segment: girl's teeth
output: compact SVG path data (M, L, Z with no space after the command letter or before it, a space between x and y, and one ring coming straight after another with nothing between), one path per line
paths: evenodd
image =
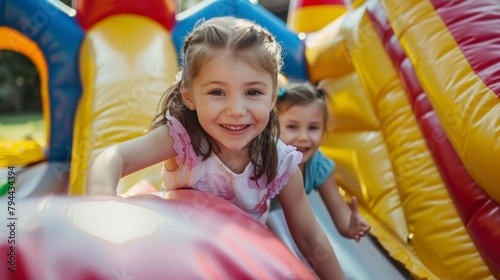
M243 129L245 126L231 126L223 125L223 127L231 130L235 130L234 131Z

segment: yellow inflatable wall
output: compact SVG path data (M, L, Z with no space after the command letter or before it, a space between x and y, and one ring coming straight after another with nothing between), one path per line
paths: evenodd
M130 15L116 15L105 19L94 26L86 33L80 56L83 93L76 117L70 177L70 194L84 194L88 167L99 153L107 147L141 135L145 133L156 113L154 109L158 107L161 96L172 83L178 68L177 54L169 31L151 19L142 16ZM160 164L158 164L120 179L118 193L122 193L137 184L148 184L158 189L161 185ZM127 34L127 41L123 41L123 34Z
M465 228L436 166L415 118L403 85L366 11L366 4L358 1L357 5L335 20L307 37L305 41L310 80L326 90L331 97L329 108L331 113L330 124L321 149L337 163L337 177L339 184L349 196L356 195L360 200L362 211L368 218L373 226L372 233L392 257L404 265L415 279L494 279ZM402 10L400 2L382 1L387 10L395 33L402 35L401 42L415 66L441 54L449 42L440 40L429 44L440 44L438 49L422 43L423 38L437 38L430 33L446 28L435 21L416 24L416 17L429 12L428 1L414 1ZM483 147L498 147L498 135L482 138L462 139L458 130L447 126L446 132L451 133L452 142L465 162L482 170L475 177L485 189L490 189L496 198L499 193L492 182L499 182L492 173L495 153L485 156L489 150ZM436 110L444 114L450 111L450 106L468 106L460 96L451 96L457 100L441 100L440 92L449 91L453 77L449 74L450 61L442 59L431 72L424 71L417 73ZM462 90L453 89L458 95L464 91L488 91L474 76L467 85L458 85ZM470 116L460 116L457 126L479 131L487 129L475 126L472 113ZM491 94L481 101L486 111L495 112L493 107L498 106L498 97ZM500 127L498 116L489 115L483 117L491 119L483 123ZM428 35L422 35L421 29L429 30ZM470 74L464 73L461 79L474 73L469 69ZM442 120L450 116L441 115ZM481 181L482 176L489 179ZM484 161L479 163L480 156Z
M417 75L430 100L440 120L447 135L468 171L474 179L496 202L500 204L500 128L500 100L472 68L454 39L429 1L412 1L407 4L408 9L398 8L396 1L387 0L381 1L386 9L391 21L395 22L393 30L399 36L403 47L417 67ZM455 59L440 59L442 52L449 52L448 56ZM423 35L429 40L425 46L419 43ZM418 22L417 18L424 15L429 19L423 22ZM439 29L442 36L431 36ZM454 75L447 75L450 69L455 69ZM418 4L418 8L410 3Z

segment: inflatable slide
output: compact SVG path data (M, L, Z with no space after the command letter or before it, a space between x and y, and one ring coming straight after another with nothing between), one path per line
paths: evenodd
M188 278L233 279L315 278L292 243L279 208L271 213L268 225L274 234L220 199L195 192L172 192L166 201L155 198L92 198L84 196L88 166L105 147L146 133L160 97L173 80L178 67L178 52L183 38L199 19L230 14L254 20L274 33L286 52L283 73L288 79L308 80L326 89L330 97L331 122L321 149L337 163L336 176L346 200L356 194L362 212L372 225L371 235L358 244L339 236L318 195L314 193L308 197L318 219L327 232L348 279L494 279L500 277L499 203L500 129L498 57L500 46L498 30L492 27L500 22L500 4L493 0L439 1L435 0L291 1L287 24L259 5L243 0L207 0L179 14L174 0L127 1L97 0L77 0L71 7L47 0L0 0L0 49L21 53L31 60L39 73L42 110L45 132L42 138L0 138L0 174L2 217L12 228L4 226L0 232L3 262L0 279L152 279L165 275L182 275ZM153 166L121 179L119 187L120 194L132 187L160 188L160 166ZM171 243L181 237L183 242Z
M351 3L349 11L305 39L307 60L310 67L310 80L325 88L331 96L332 124L321 148L337 162L339 183L346 193L362 197L367 215L371 217L372 233L393 258L398 259L417 279L492 279L500 277L499 204L498 200L500 181L498 174L500 144L499 140L500 112L498 81L498 30L492 27L500 21L500 4L496 1L435 1L431 0L401 1L370 0Z

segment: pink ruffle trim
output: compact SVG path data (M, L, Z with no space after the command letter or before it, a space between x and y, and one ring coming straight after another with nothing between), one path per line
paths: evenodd
M287 183L290 176L296 172L298 165L302 159L302 153L296 151L295 147L287 145L285 151L282 161L282 166L279 166L278 173L279 177L274 180L268 187L268 198L270 199L274 198ZM283 170L287 173L281 175L279 171Z
M179 121L175 117L171 116L169 112L166 113L167 123L170 131L169 133L174 140L174 144L173 147L177 154L176 161L177 159L178 164L184 164L187 159L190 172L196 164L196 155L192 147L191 141L189 135L185 129Z

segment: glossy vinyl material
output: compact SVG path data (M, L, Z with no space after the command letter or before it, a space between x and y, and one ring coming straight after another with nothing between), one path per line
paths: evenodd
M394 65L400 71L400 75L405 87L414 112L429 149L433 156L437 166L465 226L483 258L495 275L500 272L498 255L497 253L500 248L495 244L500 244L499 238L495 232L499 226L500 216L499 205L489 197L479 184L475 182L451 144L434 110L415 73L415 69L403 50L391 29L383 26L389 26L388 19L380 5L370 5L369 12L381 38L385 39L385 46L392 59ZM456 13L447 17L460 18L467 22L476 21L472 18L466 19L470 13L479 12L489 6L483 4L482 9L473 8L466 9L459 17ZM443 15L444 11L463 9L465 2L454 7L438 6L437 12ZM456 28L449 26L451 32L457 36L470 36L469 32L460 31ZM474 57L478 57L479 51L467 51L461 48L469 59L475 61ZM473 41L457 38L458 43L462 46L470 44L479 44L478 49L482 44ZM489 21L479 21L478 25L487 24ZM426 57L418 61L423 64ZM478 276L480 272L474 272L474 277ZM466 28L460 28L460 30L468 30L469 24ZM492 48L485 48L486 53ZM476 266L472 269L481 269ZM495 49L495 43L491 46ZM492 61L496 60L492 56ZM445 121L443 125L448 125Z
M122 14L132 14L146 17L154 20L170 31L174 28L176 21L175 17L177 12L177 6L176 1L170 0L128 1L104 0L75 0L73 4L76 10L78 21L86 31L87 30L100 21L110 16Z
M74 137L74 148L71 160L70 194L85 194L87 167L104 148L144 134L155 116L162 95L174 80L178 67L176 53L170 33L153 20L138 15L116 15L101 21L86 33L80 53L80 70L84 89L76 117ZM125 177L121 180L118 192L121 193L143 180L147 181L159 190L161 183L161 163Z
M69 197L53 196L24 199L16 214L18 218L14 244L7 244L8 228L2 226L0 250L3 256L11 252L15 253L15 272L11 272L4 266L0 273L0 279L46 280L133 279L316 279L315 275L264 226L227 201L201 192L189 190L180 190L166 194L166 200L150 195L144 195L122 199L110 197ZM2 211L4 222L6 211Z
M337 162L337 180L348 196L353 195L364 198L360 201L362 208L367 207L373 234L395 259L403 263L416 279L447 279L451 278L488 279L497 275L493 266L499 249L494 234L497 222L495 205L463 177L465 162L461 167L453 157L453 151L443 146L445 132L437 130L436 121L458 132L476 128L453 117L451 108L460 102L467 102L466 114L475 118L490 109L496 97L481 90L475 92L477 77L465 75L462 57L445 42L446 28L434 17L428 1L380 1L383 9L375 10L370 6L378 1L367 1L320 32L326 39L317 49L306 49L307 56L315 58L311 67L319 67L321 56L329 59L331 67L338 66L344 69L330 70L311 69L311 73L322 73L318 83L329 92L331 119L329 130L321 148ZM473 92L485 98L468 98L452 103L446 98L435 97L444 105L442 113L446 118L435 118L431 111L435 100L423 98L421 94L407 95L407 90L417 93L430 89L436 94L461 94L466 97L465 91ZM467 146L467 153L495 153L497 147L483 141L483 145ZM487 141L496 140L494 110L490 110L487 116L491 134ZM447 177L442 176L441 165L435 158L434 154L440 154L451 169ZM496 14L490 0L478 6L490 7L490 14ZM455 185L453 193L448 187L450 177ZM413 65L419 80L410 76ZM456 87L451 87L450 79L456 80ZM460 11L455 9L455 17L461 18ZM475 5L474 11L487 11ZM379 18L383 24L377 24L373 18ZM325 55L329 47L334 54ZM493 15L476 19L492 19ZM448 67L437 70L442 63ZM367 104L372 108L362 110ZM354 74L346 74L353 68ZM455 149L458 154L465 150ZM315 33L308 37L315 39Z
M362 31L374 28L368 14L361 9L354 13L351 24L358 23L346 37L349 46L353 47L352 58L358 71L362 73L364 85L368 93L372 98L377 117L381 124L381 133L386 146L394 175L394 184L401 201L401 205L411 239L407 246L413 249L418 257L437 277L446 279L458 274L464 274L467 270L475 274L471 267L485 267L484 264L471 242L455 208L449 206L452 202L423 138L414 115L403 85L399 78L399 74L393 66L390 57L386 54L383 43L376 34L372 37ZM459 252L470 263L470 267L456 266L460 260L452 257ZM439 230L442 226L442 221L447 221L445 229ZM452 236L444 233L454 232ZM464 252L465 247L468 251ZM351 32L356 30L360 32Z
M299 33L301 32L308 33L320 30L333 21L344 14L347 10L345 1L341 0L290 0L287 21L287 25L293 30Z
M407 2L408 9L399 8L395 1L383 0L383 5L387 10L395 34L399 39L403 48L414 65L416 74L451 144L472 178L495 202L500 203L500 173L497 168L500 164L500 105L499 91L500 85L499 74L500 70L499 57L500 44L498 28L492 28L500 23L500 5L498 1L490 0L439 1L417 0ZM427 38L424 44L423 38Z

